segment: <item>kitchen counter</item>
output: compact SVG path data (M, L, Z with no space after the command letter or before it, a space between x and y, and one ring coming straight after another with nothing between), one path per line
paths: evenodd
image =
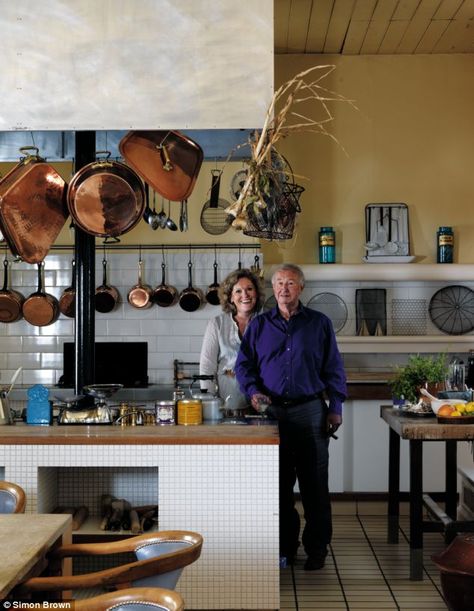
M149 426L87 425L64 425L40 426L18 423L0 426L0 445L147 445L269 445L278 444L279 440L276 426L270 424L262 425L231 425L221 424L189 426L179 425Z

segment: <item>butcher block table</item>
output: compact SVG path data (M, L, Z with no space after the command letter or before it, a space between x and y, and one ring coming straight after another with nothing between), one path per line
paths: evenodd
M399 409L381 405L381 416L389 426L389 492L388 515L388 543L398 543L400 486L400 439L409 440L409 464L410 474L409 509L410 553L410 580L423 580L423 532L444 531L446 542L452 540L458 531L474 531L474 522L456 522L457 500L457 441L474 441L474 424L451 423L447 424L438 423L437 418L406 417ZM446 469L444 498L445 502L445 512L427 494L423 494L423 442L440 441L445 442L445 465ZM423 521L423 504L431 513L438 521Z
M39 514L35 515L21 514L1 514L0 519L0 553L2 560L0 564L0 599L5 598L15 586L32 576L40 574L46 565L45 556L50 549L57 544L71 543L71 529L72 519L70 515L54 514Z

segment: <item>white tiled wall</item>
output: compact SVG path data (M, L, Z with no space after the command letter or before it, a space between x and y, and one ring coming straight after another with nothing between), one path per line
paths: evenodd
M96 341L148 341L150 383L172 384L173 379L173 360L198 361L206 320L220 313L220 307L207 304L194 313L187 313L177 305L167 308L153 307L147 310L134 309L126 300L128 290L137 282L138 254L110 249L108 253L108 282L119 289L122 301L115 310L108 314L96 313ZM0 323L0 384L6 384L20 364L24 370L17 384L30 385L37 383L55 384L62 375L62 342L74 340L74 320L61 316L57 322L47 327L35 327L24 321L8 324ZM429 317L428 306L432 296L447 282L400 282L308 281L301 298L305 305L315 294L329 292L341 297L347 308L347 321L337 335L341 337L356 335L356 290L363 288L386 288L388 335L399 334L403 318L393 319L394 308L401 305L399 300L409 301L410 334L447 336L434 326ZM59 298L62 292L71 282L71 255L54 252L47 256L45 274L46 290ZM345 352L344 359L347 369L355 371L376 370L389 371L395 365L406 361L407 354L358 354ZM188 253L183 251L166 251L167 282L180 290L188 286ZM193 285L204 290L213 282L214 252L192 251ZM14 262L11 275L13 288L19 290L26 296L36 290L37 275L36 266ZM143 252L144 270L144 281L153 287L161 283L161 251ZM218 281L237 267L239 255L236 250L217 250ZM244 267L252 265L258 253L261 266L264 261L258 249L241 251L241 260ZM96 257L96 286L102 283L102 253L98 249ZM459 359L467 356L460 347ZM271 296L271 289L267 287L267 297ZM467 350L472 346L463 343ZM463 283L471 289L474 285Z
M220 307L206 304L194 313L185 312L177 304L168 308L154 306L147 310L135 309L127 301L127 292L137 283L138 267L138 255L121 251L107 252L108 268L108 283L117 287L121 296L121 301L115 310L108 314L96 313L96 341L148 341L149 382L171 384L173 380L173 360L195 361L199 360L202 338L208 319L220 313ZM74 320L61 315L57 323L44 327L35 327L23 320L11 324L0 323L0 384L7 383L17 368L22 365L23 371L17 383L27 385L39 383L48 385L57 383L63 368L63 343L74 341ZM71 284L71 254L55 253L49 254L45 262L45 283L47 292L59 298L63 290ZM167 283L176 287L179 292L188 286L188 253L167 251L164 256L167 267ZM205 290L214 281L213 272L214 254L194 251L192 255L193 271L193 286ZM11 275L12 288L18 290L26 297L36 290L37 270L35 266L23 263L13 263ZM162 256L160 250L142 254L144 266L143 281L154 288L161 283L161 270ZM218 281L222 280L229 272L237 268L239 256L237 250L217 250ZM243 268L253 265L257 249L243 250L240 256ZM96 286L102 284L102 253L98 249L96 257Z

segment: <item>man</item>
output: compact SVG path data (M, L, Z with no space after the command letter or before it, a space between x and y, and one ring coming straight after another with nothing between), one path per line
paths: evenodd
M328 482L328 452L329 440L342 423L342 404L347 395L344 368L330 319L323 314L303 306L299 300L304 284L304 275L298 266L285 263L276 269L272 277L272 285L277 304L275 308L260 315L250 322L243 338L235 369L238 381L243 392L249 397L254 408L268 405L268 413L277 419L280 433L280 555L286 557L289 564L293 562L299 543L300 522L293 493L295 483L298 478L305 519L302 541L307 557L305 571L323 568L332 534L332 521ZM323 399L323 391L328 399L329 407Z

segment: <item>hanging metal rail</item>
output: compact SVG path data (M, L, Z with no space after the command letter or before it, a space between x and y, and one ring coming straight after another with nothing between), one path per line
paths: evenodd
M193 250L206 250L222 249L226 250L230 249L235 250L246 250L259 249L261 248L260 244L250 244L246 243L242 244L165 244L151 244L147 245L141 244L126 244L107 243L103 244L97 244L95 248L106 245L107 250L138 250L141 248L142 251L151 250L189 250L190 248ZM74 245L54 245L49 249L52 251L66 251L74 249Z

